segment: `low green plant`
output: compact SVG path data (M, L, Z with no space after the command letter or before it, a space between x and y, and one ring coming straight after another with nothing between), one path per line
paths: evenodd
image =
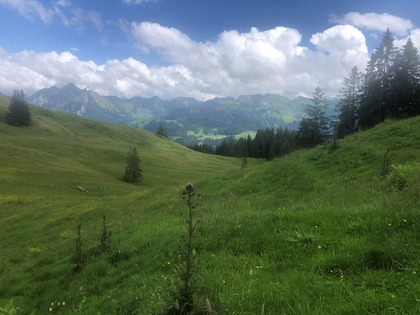
M414 165L408 163L404 164L395 164L391 165L391 170L389 174L386 179L387 179L387 183L389 187L396 189L401 190L405 189L409 183L413 181L414 177L418 175L418 171Z
M300 246L304 246L306 247L313 243L314 243L315 237L315 236L307 234L309 235L307 235L303 234L296 231L296 237L288 237L285 239L286 241L294 243Z
M34 257L40 254L41 252L42 254L42 249L38 247L29 247L27 248L28 252L28 256L33 257Z
M69 229L67 229L62 232L60 232L60 235L63 240L66 240L74 238L74 232Z
M242 158L242 163L241 167L243 168L247 168L248 166L247 158L245 154Z
M14 305L13 299L11 299L4 307L0 307L0 314L4 314L13 315L18 314L18 312L19 308Z

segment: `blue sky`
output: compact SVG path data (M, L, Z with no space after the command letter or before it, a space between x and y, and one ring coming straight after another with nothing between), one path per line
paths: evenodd
M343 79L354 65L363 70L371 52L380 42L383 33L388 26L395 37L395 46L402 47L410 35L416 47L420 48L420 0L347 1L329 0L320 1L286 0L63 0L0 0L0 92L11 94L14 88L22 89L29 95L40 89L54 85L61 87L69 82L105 95L159 97L169 99L180 96L190 96L201 100L218 97L260 93L274 93L290 97L310 95L316 86L320 86L331 97L336 95Z

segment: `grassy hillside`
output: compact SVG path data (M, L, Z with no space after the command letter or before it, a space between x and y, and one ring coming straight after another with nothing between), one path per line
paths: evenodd
M177 278L183 259L179 251L184 229L179 213L187 210L180 193L187 182L192 181L202 198L197 208L200 218L197 251L197 307L205 313L208 298L214 312L220 314L339 314L420 313L420 118L396 122L387 122L371 130L346 138L335 151L328 146L298 152L269 163L250 160L248 169L239 169L240 161L199 154L149 133L123 126L97 122L33 107L35 126L24 129L8 126L0 122L0 250L0 308L12 299L23 315L37 309L37 314L47 313L50 307L62 313L109 314L161 314L169 307L171 290L179 285ZM144 182L136 186L121 182L129 145L136 145L142 159ZM76 272L72 260L75 249L76 225L82 224L83 249L87 257L87 266ZM99 252L103 214L107 215L108 228L112 231L110 252L104 255ZM0 121L4 116L8 100L0 95ZM78 192L78 185L83 185L88 192Z

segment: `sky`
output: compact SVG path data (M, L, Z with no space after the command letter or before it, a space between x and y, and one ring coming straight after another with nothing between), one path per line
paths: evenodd
M193 97L199 100L207 100L216 97L235 97L243 95L272 93L292 98L299 96L311 96L317 85L330 97L336 97L344 80L355 65L363 72L372 51L379 45L387 27L393 33L395 46L402 47L409 37L420 51L420 0L354 0L350 1L330 0L93 0L0 0L0 92L11 95L14 89L21 89L29 96L41 89L55 85L60 88L69 83L106 95L114 95L126 98L137 96L148 97L156 96L168 100L178 97Z

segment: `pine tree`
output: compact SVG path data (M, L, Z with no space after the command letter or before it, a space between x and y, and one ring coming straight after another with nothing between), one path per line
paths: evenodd
M14 93L11 99L9 106L9 111L6 115L6 122L11 125L18 126L28 126L32 124L31 116L27 102L25 100L25 93L21 90L14 90Z
M339 117L339 121L336 128L337 137L342 138L357 131L358 111L359 102L360 98L360 93L362 78L363 77L356 66L352 68L352 69L348 78L345 78L343 83L344 87L340 91L340 99L337 105L340 111Z
M166 129L163 125L163 122L161 122L157 130L156 134L166 138L168 138L168 134Z
M394 66L394 76L391 82L392 89L391 94L391 100L390 105L387 111L387 115L393 117L403 118L415 116L420 114L420 60L417 48L413 44L410 38L409 38L405 46L403 46L401 54L397 55Z
M140 159L138 155L137 150L135 147L130 146L129 151L127 158L127 162L125 174L123 178L125 182L135 183L139 182L142 178L142 171L140 165Z
M374 51L368 64L362 90L362 95L359 110L359 125L363 128L369 128L383 121L385 117L386 110L390 102L392 72L396 54L396 50L393 43L393 36L388 28L384 35L381 43L375 51Z
M328 139L329 135L329 120L326 115L326 110L328 107L326 96L320 87L317 87L313 93L312 102L314 104L308 104L305 109L307 117L302 119L297 135L298 139L299 146L304 147L313 147L319 144L324 142Z

